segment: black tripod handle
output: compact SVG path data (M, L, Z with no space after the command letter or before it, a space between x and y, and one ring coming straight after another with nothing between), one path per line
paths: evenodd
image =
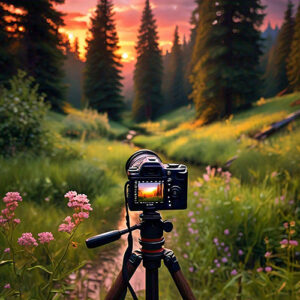
M119 239L124 234L128 233L129 231L128 229L123 229L125 230L116 230L104 233L90 238L86 240L86 244L88 248L94 248L105 245L109 243L113 242ZM130 231L131 231L135 230L140 228L140 224L138 224L131 227L130 226Z

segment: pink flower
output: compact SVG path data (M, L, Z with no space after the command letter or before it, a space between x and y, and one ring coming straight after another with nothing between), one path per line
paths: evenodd
M298 246L298 241L294 240L290 240L289 243L290 245L294 246Z
M193 211L189 211L188 216L189 217L193 216L194 214L194 212Z
M213 241L217 246L219 245L218 238L214 238Z
M270 266L266 267L265 268L266 273L267 272L271 272L272 271L272 267L268 267Z
M241 250L238 250L238 255L241 256L244 254L243 250L239 249Z
M196 219L195 218L191 218L191 223L195 223L196 221Z
M216 271L213 269L211 269L210 272L212 274Z
M192 235L194 232L193 228L189 227L188 230Z
M286 239L282 239L284 240L280 241L280 244L283 245L288 245L288 240Z
M20 224L21 220L20 222L20 219L14 219L13 221L15 222L13 223Z
M267 251L264 256L267 258L269 258L270 257L272 253L268 251Z
M194 267L190 267L189 270L190 272L194 272Z
M8 192L7 194L6 192L6 196L3 199L4 203L21 202L22 200L22 198L18 192Z
M10 248L5 248L4 253L9 253L10 252Z
M186 260L188 258L188 254L184 253L183 256Z
M196 190L194 193L194 196L198 196L199 194Z
M190 242L186 242L186 246L190 246Z
M18 239L18 243L22 246L28 247L37 246L38 246L38 243L37 243L35 238L33 237L32 233L23 233L21 237Z
M6 289L10 289L11 287L12 286L8 283L4 285L5 290Z
M67 216L64 221L67 222L60 225L59 226L58 232L59 231L66 232L70 234L75 227L75 223L72 222L71 220L72 220L70 216Z
M238 274L237 270L235 269L234 268L231 272L231 275L234 276Z
M203 178L207 183L210 179L209 175L205 174L203 174Z
M224 232L225 235L229 235L230 232L229 229L225 229Z
M284 228L288 229L289 225L289 224L290 223L286 222L283 224Z
M259 273L263 271L263 269L264 268L260 267L255 270Z
M220 260L224 263L227 263L228 261L229 260L225 257L224 257Z
M39 241L41 244L48 243L53 240L54 240L53 234L50 232L41 232L43 233L38 233L39 239Z

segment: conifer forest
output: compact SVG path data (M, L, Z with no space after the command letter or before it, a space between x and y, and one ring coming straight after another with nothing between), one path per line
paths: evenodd
M0 299L109 299L172 300L177 299L300 300L300 2L296 0L6 0L0 0ZM114 238L105 236L111 243L91 249L86 246L86 239L116 229ZM171 255L168 249L172 249L181 268L173 267L163 255ZM168 223L147 223L157 210ZM143 149L154 151L156 155L136 156L126 164L131 155ZM144 259L131 278L132 257ZM148 263L160 262L158 278ZM154 236L157 224L163 224L163 237ZM129 221L131 226L143 222L138 230L120 231L127 228ZM154 162L158 156L161 161L158 174ZM188 179L182 179L184 165L188 171ZM121 287L120 294L112 296Z

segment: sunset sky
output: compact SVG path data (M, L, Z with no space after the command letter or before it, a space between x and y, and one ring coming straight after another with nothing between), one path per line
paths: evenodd
M113 0L114 5L115 17L120 43L120 55L122 55L123 65L123 71L125 90L125 94L127 88L132 89L132 72L134 67L135 57L135 51L134 47L137 39L137 31L140 24L142 12L146 0ZM150 0L151 5L157 22L161 48L164 52L171 48L174 30L176 25L178 25L181 38L185 35L188 40L190 33L190 26L189 22L191 13L195 6L195 0ZM97 0L66 0L64 5L59 5L57 8L67 14L64 19L66 25L62 30L68 34L71 42L78 36L80 45L81 57L84 58L86 34L89 26L89 20L97 4ZM262 29L264 29L268 22L271 22L272 26L281 25L287 0L263 0L263 3L268 6L266 11L267 15L265 19L265 23ZM298 0L293 0L295 4Z

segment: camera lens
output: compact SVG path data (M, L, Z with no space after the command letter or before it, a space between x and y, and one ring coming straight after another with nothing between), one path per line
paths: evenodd
M145 158L151 156L155 156L161 163L161 160L158 155L154 152L150 150L146 149L145 149L135 152L127 161L125 167L126 173L130 167L134 166L138 166Z

